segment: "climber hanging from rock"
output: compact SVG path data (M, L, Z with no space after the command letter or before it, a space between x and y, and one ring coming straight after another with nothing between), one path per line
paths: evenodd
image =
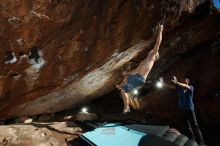
M123 81L120 85L116 85L116 89L117 87L120 91L123 99L124 106L123 113L126 113L130 111L129 93L139 87L143 86L147 77L153 66L156 60L158 60L159 56L159 49L162 39L163 24L159 25L158 34L154 48L149 52L148 53L147 58L143 60L137 68L129 72L123 72L123 76L125 76L124 80Z

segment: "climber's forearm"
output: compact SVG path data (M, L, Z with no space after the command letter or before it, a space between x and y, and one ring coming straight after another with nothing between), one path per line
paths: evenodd
M159 50L160 45L162 41L162 31L160 28L159 33L157 37L155 45L153 51L155 55Z

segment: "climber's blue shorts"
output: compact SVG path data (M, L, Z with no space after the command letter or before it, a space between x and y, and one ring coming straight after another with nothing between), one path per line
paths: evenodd
M127 93L131 91L133 89L144 85L145 81L145 78L141 75L138 74L134 75L128 75L127 83L123 86L124 91Z

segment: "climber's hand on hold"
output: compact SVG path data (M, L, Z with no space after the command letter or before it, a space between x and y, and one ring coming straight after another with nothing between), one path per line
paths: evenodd
M164 27L163 24L160 24L159 27L159 32L162 32Z
M160 33L163 31L163 26L164 25L160 24L156 26L155 31L155 32Z

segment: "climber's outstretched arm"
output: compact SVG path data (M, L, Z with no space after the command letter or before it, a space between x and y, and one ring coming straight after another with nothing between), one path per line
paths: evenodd
M162 41L162 35L163 29L163 25L160 25L159 28L158 34L155 45L154 44L153 53L154 54L156 55L159 50L160 45Z

